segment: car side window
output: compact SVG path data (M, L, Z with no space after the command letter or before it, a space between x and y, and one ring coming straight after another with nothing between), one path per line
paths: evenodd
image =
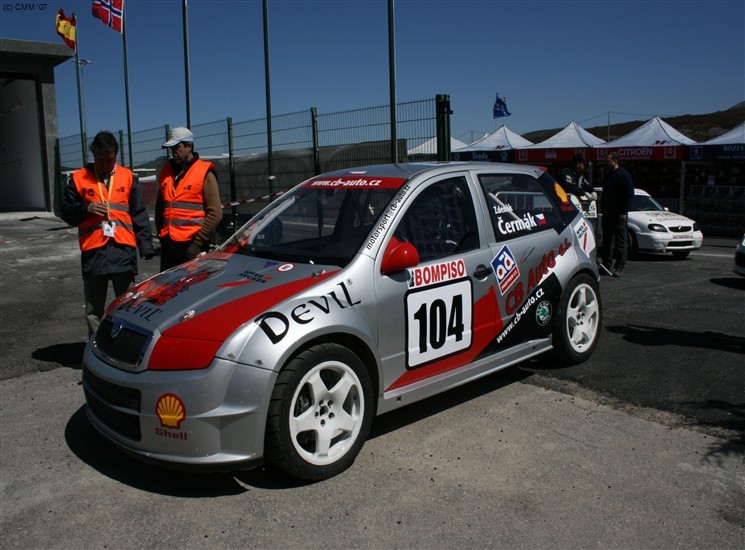
M524 174L489 174L479 176L479 180L487 202L494 231L497 241L501 241L547 229L551 229L561 224L561 218L560 214L534 177Z
M465 177L457 177L433 183L416 198L410 206L395 231L396 238L411 243L418 250L420 261L425 262L479 248L480 247L476 217L472 198Z

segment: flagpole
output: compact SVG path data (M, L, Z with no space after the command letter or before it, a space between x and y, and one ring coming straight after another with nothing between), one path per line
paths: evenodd
M391 151L391 163L398 163L397 129L396 96L396 72L395 31L394 0L388 0L388 31L389 53L389 85L390 107L390 129Z
M132 135L131 128L130 103L129 94L128 71L127 51L126 32L126 27L125 18L123 12L123 3L122 6L122 19L121 17L123 46L124 66L125 92L127 127L128 139L129 169L133 169Z
M191 118L190 95L190 84L189 61L188 25L188 17L187 13L188 9L187 0L183 0L182 3L184 50L185 77L186 99L186 126L191 129Z
M273 184L274 180L273 173L273 150L272 127L271 93L270 76L270 59L268 29L268 4L267 0L263 0L263 22L264 44L265 83L266 116L267 138L267 170L268 174L269 194L273 193Z
M84 124L83 111L83 106L81 86L80 64L78 47L79 43L79 33L76 26L75 33L75 56L74 58L76 70L77 89L79 113L79 119L81 138L82 158L84 167L87 164L86 135ZM73 12L72 17L73 20L76 24L76 16Z

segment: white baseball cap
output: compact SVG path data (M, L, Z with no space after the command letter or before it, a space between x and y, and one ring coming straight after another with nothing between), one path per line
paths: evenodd
M168 148L177 145L181 142L193 142L193 134L188 128L184 127L176 127L171 130L169 136L169 140L162 145L162 148Z

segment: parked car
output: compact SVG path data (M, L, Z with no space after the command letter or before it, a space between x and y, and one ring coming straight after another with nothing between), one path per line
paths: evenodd
M513 165L452 163L373 166L335 172L308 179L269 205L216 250L145 281L116 299L84 353L83 380L89 420L104 437L137 457L184 467L202 466L224 470L255 466L266 458L293 475L307 479L323 479L341 472L353 462L368 434L373 416L427 398L553 349L558 360L573 364L588 359L598 342L602 318L593 232L558 184L540 168Z
M745 276L745 234L742 238L738 243L736 248L735 257L735 265L733 270L737 275Z
M628 215L629 255L634 257L638 252L653 253L672 253L673 257L679 259L684 259L693 251L701 248L703 240L703 235L697 222L680 214L675 213L662 206L646 191L636 188L631 210ZM597 195L602 196L602 188L596 188Z

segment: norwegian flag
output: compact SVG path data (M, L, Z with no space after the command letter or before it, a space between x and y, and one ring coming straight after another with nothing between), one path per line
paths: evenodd
M123 12L123 6L124 0L94 0L92 6L92 12L93 16L100 19L109 27L121 33L122 32Z

